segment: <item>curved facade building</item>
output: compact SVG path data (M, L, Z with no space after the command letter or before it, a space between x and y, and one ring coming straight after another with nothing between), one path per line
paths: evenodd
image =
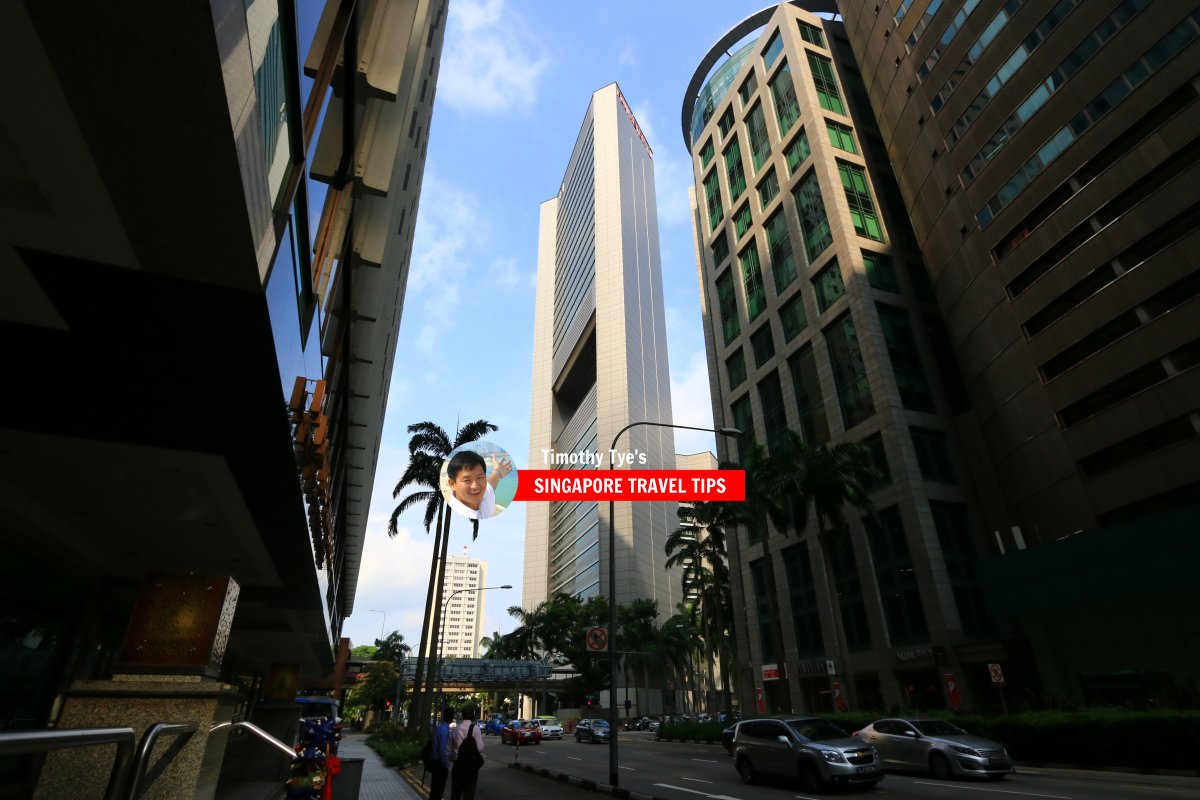
M1040 659L1047 692L1090 700L1121 700L1129 693L1171 698L1172 688L1196 677L1195 663L1170 655L1193 631L1141 623L1181 597L1195 603L1198 581L1178 564L1196 562L1191 538L1200 512L1200 246L1200 101L1200 3L1139 0L965 0L842 0L839 7L866 86L983 436L981 455L995 465L999 491L988 507L988 522L1008 556L989 566L997 611L1023 620ZM1114 699L1091 678L1120 674L1129 692ZM1053 589L1033 599L1033 580Z
M793 430L813 444L858 440L869 445L882 476L871 495L878 517L850 514L847 532L831 537L828 553L818 544L814 525L758 538L743 528L729 540L739 667L736 682L743 709L831 711L843 702L854 708L943 707L959 699L969 706L987 690L986 663L1008 647L982 609L972 564L988 550L956 421L964 400L920 259L843 27L791 3L762 10L731 29L701 60L684 101L681 128L695 168L694 225L714 420L746 431L772 450ZM737 445L721 442L722 461L738 460ZM957 676L958 695L948 692L946 675Z

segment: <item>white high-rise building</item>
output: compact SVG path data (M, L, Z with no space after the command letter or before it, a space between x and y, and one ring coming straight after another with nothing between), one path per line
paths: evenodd
M440 653L443 658L480 658L479 642L483 635L482 628L484 592L478 591L485 585L487 565L484 560L468 557L465 553L460 556L449 556L442 597L443 619L440 634Z
M616 434L631 422L671 423L672 419L652 151L616 83L594 92L557 195L541 205L529 465L534 468L610 469L608 451ZM522 606L530 610L557 592L584 598L608 592L608 504L592 502L530 504L528 508ZM618 503L615 508L617 603L641 597L658 599L660 612L670 614L679 598L678 580L665 573L663 544L676 519L674 503ZM621 435L616 450L636 453L634 469L672 469L675 462L672 432L662 427L639 426ZM590 464L554 464L546 455L592 454Z

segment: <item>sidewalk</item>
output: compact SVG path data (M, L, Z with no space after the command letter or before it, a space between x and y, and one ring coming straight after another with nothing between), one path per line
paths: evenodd
M338 755L342 758L363 758L363 775L359 800L422 800L422 795L412 788L396 770L388 767L380 756L366 744L366 735L359 733L345 733L339 746Z

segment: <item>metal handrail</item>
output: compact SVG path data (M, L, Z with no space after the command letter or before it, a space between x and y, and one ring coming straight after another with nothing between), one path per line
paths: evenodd
M295 758L296 754L295 750L260 727L246 721L238 722L223 722L213 726L209 732L213 733L224 728L239 729L245 730L271 746L290 760Z
M114 728L95 728L56 730L40 730L0 733L0 756L40 753L61 749L84 746L117 745L117 752L104 800L119 800L124 797L124 790L133 761L133 755L136 742L134 731L131 727Z
M127 793L128 800L138 800L160 775L174 757L187 743L198 728L197 723L156 723L145 732L138 747L130 782L130 787ZM160 757L152 774L147 777L147 770L149 758L158 739L161 735L169 735L178 737L168 750Z

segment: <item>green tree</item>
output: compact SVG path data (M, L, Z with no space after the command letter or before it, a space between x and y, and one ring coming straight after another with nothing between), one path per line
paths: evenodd
M660 628L658 641L662 656L663 663L668 664L675 670L676 675L673 683L678 687L697 687L696 674L696 662L700 659L707 661L707 648L701 627L697 623L696 613L689 603L680 603L677 607L677 613L668 618ZM686 710L695 712L695 709L685 705ZM671 711L674 713L678 710L672 707Z
M411 651L411 646L404 641L404 636L397 631L392 631L384 640L375 640L375 649L374 660L387 661L394 664L399 669Z
M410 716L409 727L413 729L425 724L428 714L429 688L432 684L435 665L424 657L429 643L437 641L440 631L441 614L440 603L444 585L444 570L438 567L445 564L448 546L450 519L441 492L440 466L454 450L499 429L494 425L482 419L461 426L453 442L439 425L427 421L409 425L407 429L411 436L409 444L409 463L393 492L394 499L409 487L421 487L400 501L389 519L388 535L393 537L398 533L398 517L409 509L424 504L424 525L427 532L436 519L435 537L422 633L414 679L413 695L417 707Z
M772 541L772 530L785 537L790 527L786 504L781 497L780 489L785 483L784 476L787 470L778 457L771 456L763 445L755 441L744 446L742 467L746 472L746 500L739 515L732 516L738 524L748 529L751 541L761 540L763 566L767 584L763 589L771 600L768 604L768 620L759 620L759 630L770 635L762 643L764 658L782 659L784 654L784 639L779 604L773 599L780 596L776 585ZM782 709L789 712L792 706L787 681L781 681L784 698L781 703Z
M629 605L618 606L617 612L618 628L616 641L618 654L628 686L630 682L630 672L640 673L644 686L651 686L651 666L660 662L663 653L657 624L658 610L657 601L647 598L635 598Z
M351 649L350 657L357 660L373 660L377 649L377 645L359 645Z
M732 605L727 547L727 531L743 518L743 510L740 504L701 501L680 506L677 513L682 526L669 534L665 546L667 568L682 567L681 584L683 596L696 599L689 609L694 618L699 615L702 634L710 649L717 656L724 698L723 706L727 714L732 715L732 699L729 682L733 659L729 644L732 640ZM712 659L705 659L710 686L715 686Z
M866 488L880 477L873 463L869 449L859 442L845 442L813 448L806 444L798 433L789 431L787 439L780 451L774 485L784 498L787 514L798 532L804 531L811 517L817 522L817 544L826 575L827 601L833 621L843 686L848 706L853 707L850 683L846 672L845 633L832 562L833 536L849 536L843 510L848 506L873 515L873 508Z
M374 661L364 667L364 677L356 687L350 702L376 711L379 716L384 713L388 702L395 699L398 674L394 665L385 661Z

